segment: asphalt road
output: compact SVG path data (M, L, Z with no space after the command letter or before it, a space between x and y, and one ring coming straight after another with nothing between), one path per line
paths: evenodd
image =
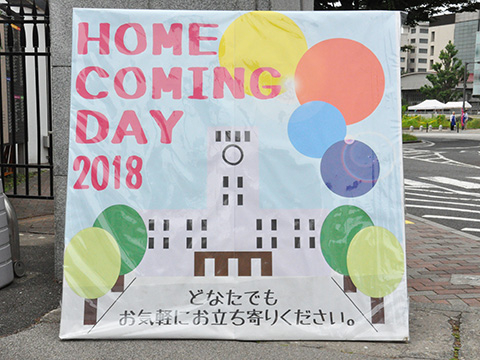
M405 204L407 213L422 217L446 226L475 235L480 236L480 131L468 131L458 134L447 131L442 132L424 133L413 133L423 142L404 144L404 154Z

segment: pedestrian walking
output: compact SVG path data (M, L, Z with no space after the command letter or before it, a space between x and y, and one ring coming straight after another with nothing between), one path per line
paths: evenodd
M469 119L467 111L465 111L464 116L464 125L462 129L464 129L464 131L467 127L467 123Z
M450 118L450 128L452 132L455 128L456 122L455 116L455 112L452 112L452 114Z

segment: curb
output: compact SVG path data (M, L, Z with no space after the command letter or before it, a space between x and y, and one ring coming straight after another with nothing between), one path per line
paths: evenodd
M455 234L459 236L462 236L468 238L472 240L475 240L480 242L480 237L451 228L423 218L413 215L407 214L404 215L418 222L422 222L429 225L430 226L439 228L445 231L447 231Z

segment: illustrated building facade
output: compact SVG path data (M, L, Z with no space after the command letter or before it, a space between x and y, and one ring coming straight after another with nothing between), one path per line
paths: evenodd
M260 184L259 144L258 133L255 128L234 129L230 128L215 128L208 131L207 168L207 209L155 210L143 210L141 214L147 226L148 234L148 244L145 256L137 270L143 275L150 276L317 276L323 273L329 273L330 269L323 260L320 245L320 226L329 211L325 209L263 209L259 206ZM149 269L147 274L141 269Z

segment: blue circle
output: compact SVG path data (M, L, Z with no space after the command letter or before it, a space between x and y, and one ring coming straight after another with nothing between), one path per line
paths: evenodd
M346 124L343 116L337 108L325 102L319 101L312 101L299 106L290 117L288 125L288 133L290 141L297 151L308 157L317 158L321 158L329 147L336 142L345 138L346 134Z
M365 194L371 190L375 185L378 179L380 170L380 165L376 154L371 148L362 142L356 141L349 144L344 141L339 141L331 146L325 153L321 161L320 170L323 181L330 190L336 194L345 197L357 197Z

